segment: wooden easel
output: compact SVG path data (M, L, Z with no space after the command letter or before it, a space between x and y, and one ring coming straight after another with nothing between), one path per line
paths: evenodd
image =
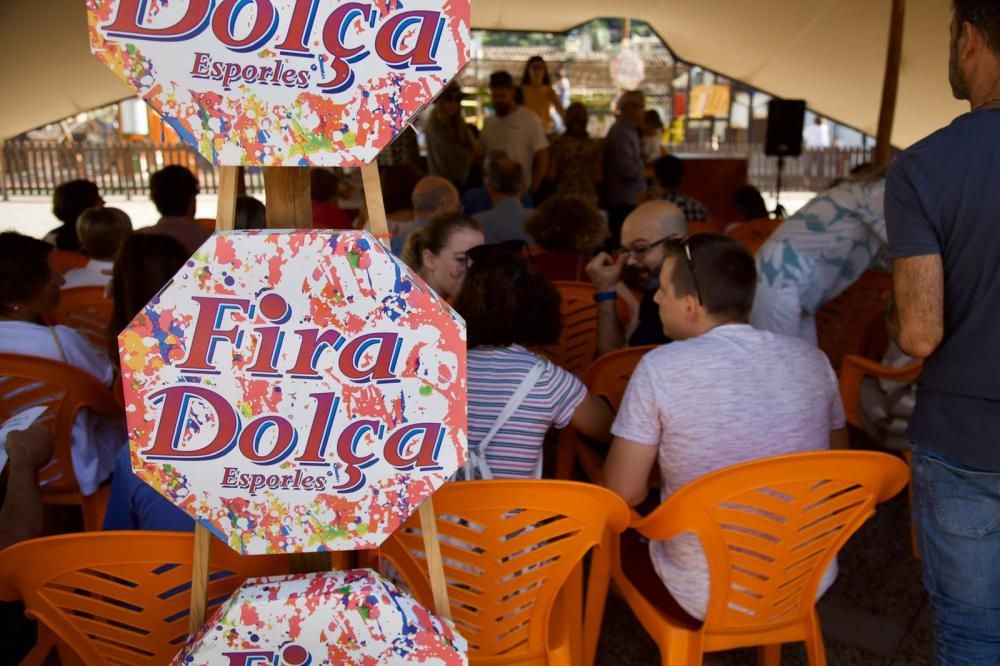
M277 229L310 228L312 220L309 167L266 167L264 171L267 227ZM447 619L451 618L447 590L432 498L428 497L418 509L436 615ZM196 523L194 541L189 632L192 636L202 628L205 622L209 565L212 536L200 523ZM373 234L378 238L387 240L389 236L377 164L373 162L361 168L370 226ZM240 167L220 167L216 231L225 231L234 229L236 199ZM324 571L343 567L346 559L339 553L308 553L292 555L291 573Z

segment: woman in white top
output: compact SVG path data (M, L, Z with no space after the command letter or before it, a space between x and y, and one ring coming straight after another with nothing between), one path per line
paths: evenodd
M57 305L63 278L51 268L48 256L53 247L42 241L13 232L0 233L0 353L28 355L64 362L86 371L108 387L115 377L112 365L104 354L90 346L75 330L64 326L47 327L39 323L41 314ZM81 493L91 495L112 473L116 452L127 442L122 422L111 422L87 411L77 414L72 433L72 461Z

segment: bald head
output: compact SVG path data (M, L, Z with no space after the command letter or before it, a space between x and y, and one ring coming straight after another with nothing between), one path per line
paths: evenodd
M418 181L412 195L412 203L414 212L417 219L427 220L440 214L459 211L460 200L457 188L449 180L436 176L427 176Z
M673 203L666 201L650 201L638 206L624 221L621 234L622 244L627 246L638 241L644 241L648 244L670 236L682 237L687 235L687 221L681 209Z

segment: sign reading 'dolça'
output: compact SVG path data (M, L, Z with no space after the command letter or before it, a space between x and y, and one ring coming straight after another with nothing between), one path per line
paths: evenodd
M370 162L469 60L470 8L468 0L185 0L87 0L92 52L164 118L179 135L217 165L303 166L307 165L356 166Z
M227 232L212 237L118 337L133 469L140 478L243 554L357 549L377 547L466 460L465 322L367 232L310 231Z

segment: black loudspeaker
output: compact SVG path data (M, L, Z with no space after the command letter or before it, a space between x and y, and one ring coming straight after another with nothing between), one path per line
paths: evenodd
M805 100L792 100L772 99L768 106L768 116L765 151L765 155L784 157L801 155L803 143L803 132L806 104Z

